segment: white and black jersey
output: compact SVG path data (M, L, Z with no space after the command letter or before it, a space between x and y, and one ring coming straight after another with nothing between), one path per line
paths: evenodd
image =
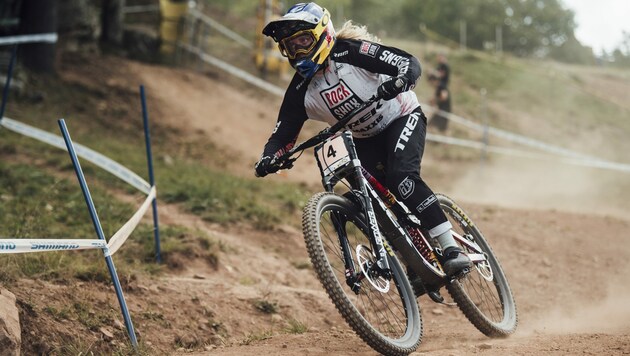
M392 77L405 77L412 88L421 73L420 63L415 57L402 50L367 41L338 39L327 60L325 68L319 71L308 81L296 73L285 94L276 126L265 147L263 155L268 156L280 154L293 145L306 119L322 121L332 125L376 94L379 86L386 80ZM346 126L356 138L368 138L379 134L395 120L414 111L419 105L416 95L411 91L405 91L390 101L380 100L356 115Z
M264 149L263 156L280 155L293 146L306 119L320 120L332 125L376 94L380 85L392 77L404 77L412 87L421 73L419 61L405 51L371 42L355 40L338 40L331 52L325 68L317 72L311 80L305 80L299 75L295 75L285 94L276 127ZM420 176L420 168L426 137L426 120L414 92L406 91L389 101L381 100L355 115L346 126L353 134L358 156L362 166L416 214L431 237L438 236L452 227L440 207L437 198Z

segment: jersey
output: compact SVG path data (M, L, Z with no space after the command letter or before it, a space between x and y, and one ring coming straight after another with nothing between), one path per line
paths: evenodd
M310 79L305 79L296 73L287 89L280 109L276 126L264 149L263 156L280 155L293 146L304 123L309 118L333 125L374 96L379 86L386 80L392 77L404 77L412 88L421 73L421 66L416 58L402 50L367 41L343 39L338 39L331 52L324 68L320 70ZM368 138L379 134L395 120L410 113L420 105L414 92L408 91L400 94L394 99L388 101L380 100L355 115L346 126L356 138Z

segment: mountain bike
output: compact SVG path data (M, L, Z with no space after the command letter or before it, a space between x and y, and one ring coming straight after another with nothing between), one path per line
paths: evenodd
M305 149L313 147L325 191L311 197L304 209L302 221L305 242L312 263L320 281L340 313L360 338L378 352L388 355L406 355L418 349L423 333L423 324L417 298L426 293L434 302L445 303L439 291L445 287L457 305L472 324L485 335L492 337L504 337L514 332L517 325L516 305L506 277L488 242L466 213L451 199L441 194L436 194L439 203L452 225L454 239L473 262L472 267L453 277L448 277L442 269L440 262L441 250L406 206L362 167L350 131L340 131L355 115L381 99L374 97L349 113L345 118L274 159L271 164L280 169L290 169Z

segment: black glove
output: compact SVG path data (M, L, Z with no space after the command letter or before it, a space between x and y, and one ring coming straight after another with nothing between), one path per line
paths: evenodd
M263 177L271 173L274 173L278 171L279 167L275 165L271 165L271 161L273 160L273 157L269 156L264 156L260 158L260 159L255 165L255 175L258 177Z
M397 95L410 89L409 83L407 79L403 77L392 77L384 82L378 87L377 92L379 97L385 100L389 100L394 99Z

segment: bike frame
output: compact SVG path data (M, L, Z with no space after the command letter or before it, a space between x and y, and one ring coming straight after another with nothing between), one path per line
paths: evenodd
M419 222L403 203L396 200L394 196L362 167L350 132L346 131L324 141L315 147L315 153L322 177L322 185L326 191L333 192L336 185L344 178L350 181L354 181L352 192L361 203L361 208L368 222L368 229L367 233L373 248L381 276L389 278L388 270L389 266L386 256L388 252L393 254L387 245L388 241L402 257L403 262L419 276L425 286L432 290L438 289L450 281L441 269L435 266L418 251L405 227L420 228ZM356 281L356 269L343 227L339 216L334 216L333 221L337 233L340 237L340 243L346 265L346 271L352 271L346 276L348 285L353 286ZM452 230L453 237L469 250L477 253L467 254L475 264L487 260L478 244ZM333 157L333 162L326 162L325 156L336 156L340 148L340 140L347 151L348 159ZM422 237L429 250L435 254L435 249L428 242L423 233ZM456 214L464 223L472 224L463 220L464 214Z
M293 148L272 162L280 169L290 169L297 158L290 158L297 153L313 146L322 177L322 185L326 191L333 192L336 185L344 178L354 180L354 188L352 192L360 202L360 208L367 218L368 228L367 234L376 258L377 271L380 276L389 280L391 276L387 254L394 254L388 243L399 253L405 265L419 277L426 290L437 290L450 281L441 269L434 266L419 252L405 227L420 228L420 223L404 204L396 200L394 196L363 168L357 154L351 132L347 131L336 134L354 116L379 100L375 96L349 114L343 120ZM341 216L334 214L333 220L345 261L347 284L355 290L356 283L362 278L357 271L343 226ZM487 258L479 246L469 238L452 231L453 237L470 251L468 255L474 265L487 262ZM462 212L455 211L453 215L463 228L471 224ZM422 237L433 254L435 250L422 233Z

